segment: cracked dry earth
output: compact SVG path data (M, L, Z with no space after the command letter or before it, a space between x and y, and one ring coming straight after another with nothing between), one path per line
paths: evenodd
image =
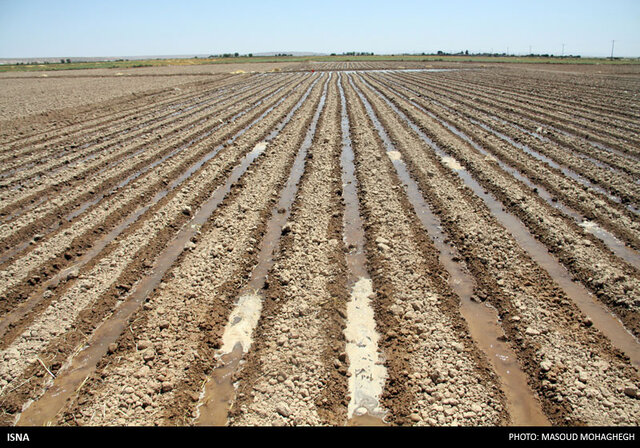
M145 85L142 76L118 97L106 92L115 81L108 73L82 79L84 92L70 101L78 108L54 109L60 80L51 80L51 97L34 98L39 114L27 108L0 122L0 418L3 425L425 425L436 426L555 425L640 425L640 227L640 72L636 66L551 68L510 65L454 66L351 62L285 66L281 72L173 74ZM5 95L46 90L47 78L16 77Z

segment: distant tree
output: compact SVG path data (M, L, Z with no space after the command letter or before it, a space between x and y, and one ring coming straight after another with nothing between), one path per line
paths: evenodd
M60 59L60 63L64 64L65 63L65 59Z
M469 55L469 51L467 50L465 50L465 55Z
M254 54L250 53L249 52L248 57L253 57L253 55Z
M240 54L236 52L235 54L234 52L234 57L238 57L239 55Z
M68 64L72 62L71 61L68 57L66 60L66 64L67 62Z

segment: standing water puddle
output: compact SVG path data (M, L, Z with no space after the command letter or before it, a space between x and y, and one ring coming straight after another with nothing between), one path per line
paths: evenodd
M630 358L633 365L640 368L640 345L637 340L624 326L620 320L616 317L583 286L573 281L567 269L561 264L547 251L546 247L533 236L519 219L507 211L501 202L485 190L470 174L465 168L454 170L461 179L477 196L481 198L492 214L508 231L514 238L520 247L524 249L535 262L542 267L557 284L562 288L565 293L580 309L587 316L591 318L595 327L610 340L613 345L624 353ZM434 151L442 159L452 157L440 148L410 120L407 116L383 96L382 97L394 110Z
M378 350L379 333L377 333L374 313L369 300L373 295L372 282L366 266L366 256L364 250L365 235L360 214L354 163L354 156L351 142L349 118L346 109L346 101L342 85L342 75L338 83L341 101L342 152L341 157L343 192L342 196L345 202L344 221L344 243L348 250L346 255L347 273L347 287L352 290L347 309L347 325L344 331L346 340L346 351L349 361L349 394L351 398L348 407L349 425L358 426L384 425L385 412L380 406L380 399L388 373Z
M131 316L155 289L166 273L183 251L186 245L213 213L231 190L232 185L238 181L257 157L265 151L267 142L273 139L290 120L294 112L300 107L311 91L316 80L285 118L267 137L264 142L257 144L254 149L243 158L239 165L235 167L224 185L215 190L209 200L205 203L157 258L151 275L145 277L139 282L125 301L110 318L96 329L87 347L63 367L51 386L38 401L34 402L22 412L16 425L40 426L52 421L65 404L79 389L88 376L94 371L97 364L105 355L110 344L117 340L128 323Z
M325 103L329 78L325 83L321 98L303 142L297 154L285 186L267 224L265 235L260 245L257 264L253 270L247 285L240 291L238 300L230 315L222 337L222 347L216 356L221 365L214 369L203 390L197 408L196 424L203 426L223 426L227 424L229 410L235 399L235 387L233 383L233 377L242 363L242 359L252 345L252 335L258 323L261 314L263 297L259 292L266 284L268 273L273 265L273 254L279 243L282 230L290 215L292 205L298 190L298 185L305 168L305 158L314 138L318 121ZM301 101L306 99L306 95Z
M461 259L454 248L445 242L447 238L438 219L432 212L421 193L417 184L411 176L404 161L400 158L391 159L400 180L406 188L408 198L424 228L428 233L439 253L439 259L449 274L449 284L461 300L461 312L468 325L473 339L488 358L501 381L502 389L506 396L509 413L513 425L522 426L547 426L549 422L541 409L540 404L528 386L527 377L518 365L516 354L504 340L504 336L496 310L491 307L473 302L474 282L472 276L467 273L461 263L454 260ZM390 139L369 103L356 86L352 85L365 105L366 109L386 147L387 152L393 152L395 149Z

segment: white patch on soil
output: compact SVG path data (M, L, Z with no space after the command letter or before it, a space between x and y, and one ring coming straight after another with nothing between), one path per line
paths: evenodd
M385 412L379 405L379 398L382 393L387 374L378 350L379 335L376 331L375 326L374 312L370 304L369 297L373 294L371 278L360 278L353 288L351 299L347 305L347 325L345 331L346 343L346 352L349 359L349 371L351 375L349 379L349 391L351 398L348 408L348 418L352 418L354 414L359 415L366 413L376 416L383 417Z
M599 227L597 225L597 224L591 221L588 221L586 220L578 224L582 227L588 230Z
M457 171L463 170L464 169L460 164L455 158L448 156L444 156L446 157L442 157L442 162L446 165L451 169Z
M598 224L592 221L585 220L578 225L583 228L588 232L594 235L599 238L604 239L602 238L607 238L615 242L620 242L617 238L605 230L601 228Z
M222 347L220 351L220 355L231 353L237 344L241 344L243 353L247 353L252 343L252 334L257 325L261 313L262 305L262 297L257 294L248 294L240 297L235 307L230 316L222 338Z
M401 153L398 151L388 151L387 154L391 160L401 160Z

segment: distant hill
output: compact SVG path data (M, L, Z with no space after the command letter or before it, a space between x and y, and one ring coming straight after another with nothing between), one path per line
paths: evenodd
M269 52L257 53L253 53L253 56L264 57L269 57L274 56L278 54L284 54L291 55L296 57L309 56L325 56L329 54L327 53L305 52L297 52L281 51L276 52Z

